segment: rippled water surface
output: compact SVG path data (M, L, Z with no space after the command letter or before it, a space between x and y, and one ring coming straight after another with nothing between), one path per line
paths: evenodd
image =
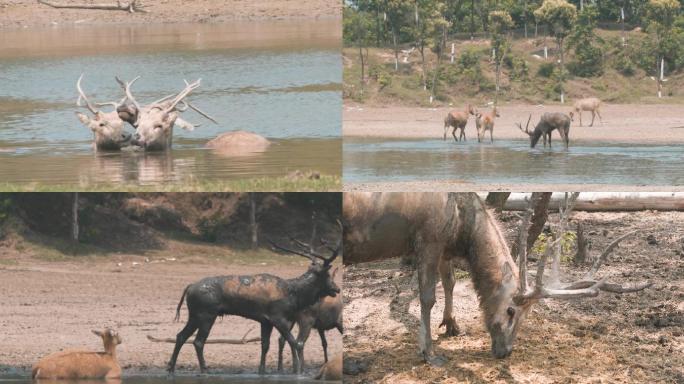
M339 50L339 22L255 22L220 25L202 24L188 25L80 27L8 31L0 36L0 181L7 183L67 184L104 181L124 181L143 184L178 182L192 178L205 181L284 175L293 170L310 170L339 175L341 170L341 143L339 139L341 122L341 72ZM185 119L202 125L190 132L175 128L173 150L166 154L116 153L95 154L91 147L92 135L76 118L76 79L84 73L83 88L94 102L119 100L123 95L114 80L115 74L128 79L142 75L132 88L138 101L148 102L183 89L183 80L202 78L202 85L189 99L220 122L216 125L191 112L184 113ZM248 130L274 140L274 144L266 153L254 156L226 158L204 149L204 143L219 134L234 130Z
M493 144L479 144L475 141L460 143L438 140L400 140L344 139L344 182L386 182L448 180L487 184L492 183L573 184L658 185L684 185L684 145L616 145L576 142L567 150L559 146L549 149L538 148L530 150L528 141L498 141Z

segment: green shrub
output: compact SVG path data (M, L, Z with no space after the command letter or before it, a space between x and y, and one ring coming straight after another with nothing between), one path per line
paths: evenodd
M621 51L615 58L613 62L613 68L625 76L633 76L636 72L636 66L629 55Z
M543 77L547 78L551 78L554 73L556 68L555 64L551 62L546 62L548 63L542 63L539 67L537 71L537 75Z

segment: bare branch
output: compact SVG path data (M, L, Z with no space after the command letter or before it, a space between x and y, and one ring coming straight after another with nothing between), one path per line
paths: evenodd
M260 342L261 338L259 337L247 338L248 334L254 329L250 328L244 335L241 339L220 339L206 340L204 344L244 344L256 342ZM176 338L157 338L148 334L146 338L150 341L160 343L176 343ZM193 340L188 339L185 344L190 344L194 342L194 338Z
M126 11L131 13L140 12L145 13L144 6L138 3L137 0L132 0L129 2L124 2L118 1L115 3L101 3L89 4L87 3L71 4L58 3L53 1L45 0L38 0L39 3L55 8L81 9L102 10L115 10Z
M633 231L619 237L612 242L595 261L591 268L584 277L586 279L592 279L594 275L605 261L609 255L621 241L630 236L638 232L639 231Z

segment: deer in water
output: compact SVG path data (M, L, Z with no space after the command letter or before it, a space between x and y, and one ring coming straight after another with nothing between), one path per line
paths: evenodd
M94 135L94 145L97 150L118 150L126 146L130 145L131 135L124 128L124 118L129 118L128 112L120 113L119 108L123 111L128 111L129 105L126 103L127 97L118 102L91 103L85 94L81 86L83 73L77 81L76 85L79 96L77 103L78 106L82 106L81 102L85 101L85 107L95 116L91 117L83 113L76 112L78 119L92 131ZM114 111L110 112L104 112L97 107L109 105L114 106ZM126 83L122 82L117 78L123 88L128 89L138 78Z
M505 358L511 354L518 329L533 304L543 298L574 298L597 295L601 290L619 293L645 289L651 283L646 283L627 287L594 278L594 274L610 252L625 236L616 239L597 260L589 273L579 281L552 288L545 287L543 281L545 257L541 257L534 287L528 287L526 255L521 254L527 247L520 247L521 251L517 264L512 257L507 243L496 219L485 207L484 203L476 193L345 193L344 198L344 264L364 262L408 255L416 258L420 307L420 328L418 332L418 341L420 352L427 363L442 364L444 359L433 354L430 312L436 301L436 283L441 278L445 295L445 306L440 326L446 326L446 336L457 336L458 327L453 316L454 263L460 260L468 264L472 281L477 292L486 327L491 337L491 352L497 358ZM521 235L526 234L532 211L529 207L522 220ZM519 244L527 244L525 239Z
M128 86L125 90L127 98L132 104L131 109L138 112L130 116L135 119L132 125L137 129L130 144L139 146L147 150L166 150L172 147L173 126L177 125L184 129L191 131L199 125L190 123L180 117L180 113L191 109L215 123L216 120L189 102L185 100L192 92L200 86L201 78L192 83L185 82L185 88L177 94L169 95L144 106L138 103Z
M68 350L54 353L43 358L33 366L32 373L32 379L48 379L52 380L63 379L85 379L120 378L122 371L116 356L116 346L122 342L121 338L118 333L110 329L106 329L103 331L91 331L96 335L102 338L104 346L104 352L96 352L85 350Z
M578 113L580 126L582 126L582 111L590 111L592 114L592 120L589 126L593 126L594 120L597 114L602 124L602 119L600 114L599 109L602 103L600 99L593 97L581 99L575 102L574 107L574 113ZM574 115L572 111L570 114L571 120Z
M448 113L444 120L444 140L446 140L448 128L452 126L452 135L456 141L460 141L461 136L465 142L466 138L464 130L470 115L475 115L475 110L471 104L467 104L464 111L452 111ZM457 139L456 130L460 128L460 133Z
M495 117L501 117L496 107L493 107L492 111L489 113L476 112L476 125L478 137L478 142L481 142L485 135L488 130L490 133L490 140L493 144L493 135L494 121Z
M342 295L338 295L334 297L328 296L324 297L318 302L312 306L305 309L297 315L296 322L299 328L297 338L298 343L305 344L312 329L317 329L323 349L324 355L324 361L328 363L327 342L325 332L329 330L336 329L343 335L343 327L342 314L343 308ZM279 339L278 372L282 372L283 351L285 344L285 338L281 336ZM302 367L304 363L303 355L299 355ZM332 275L334 279L337 268Z
M529 125L531 118L531 114L529 117L525 129L522 128L521 123L515 123L521 131L529 136L530 140L531 148L534 148L541 137L543 137L544 147L546 147L547 140L548 138L549 147L551 147L551 132L557 129L567 149L569 146L569 134L571 118L564 114L560 113L544 113L535 127L534 131L529 131Z
M285 279L269 274L260 274L249 276L237 276L233 275L209 277L187 286L183 292L176 313L176 320L180 315L180 309L185 299L189 313L188 322L178 334L172 356L168 364L168 371L173 374L180 349L190 336L197 330L197 335L193 343L196 351L201 372L206 372L206 365L203 354L203 349L211 329L217 317L225 315L238 315L261 323L261 358L259 368L260 375L265 373L266 356L269 348L271 334L274 327L284 336L293 351L293 364L299 374L302 369L299 359L303 351L303 345L292 336L290 329L297 316L302 310L311 306L326 296L334 297L341 292L331 277L330 270L341 249L341 237L335 247L325 245L333 255L326 257L312 251L295 250L272 243L274 248L308 258L312 262L306 272L297 278Z

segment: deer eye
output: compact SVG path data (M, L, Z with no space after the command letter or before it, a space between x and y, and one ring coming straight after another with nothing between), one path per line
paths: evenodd
M515 314L515 309L511 307L508 307L507 310L507 314L511 317L513 317Z
M154 126L154 129L162 129L162 125L160 124L158 124Z

